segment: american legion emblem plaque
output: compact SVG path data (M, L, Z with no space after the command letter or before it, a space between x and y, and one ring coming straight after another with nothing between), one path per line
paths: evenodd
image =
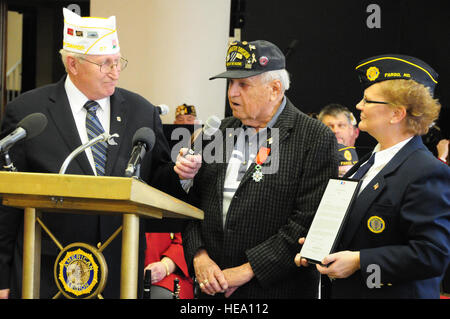
M105 286L108 272L106 261L102 253L96 248L90 245L83 243L73 243L64 248L59 254L55 262L54 269L54 276L58 289L66 298L73 299L87 299L99 297Z

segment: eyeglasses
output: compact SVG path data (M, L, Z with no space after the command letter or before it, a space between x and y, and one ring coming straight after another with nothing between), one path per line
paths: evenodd
M126 67L128 63L128 62L125 58L121 57L120 58L117 62L107 61L101 64L91 61L82 57L80 57L80 59L99 66L100 68L100 72L106 74L112 72L114 67L115 67L118 72L123 71Z
M367 104L390 104L389 102L379 101L366 100L364 97L362 100L363 107L364 106Z

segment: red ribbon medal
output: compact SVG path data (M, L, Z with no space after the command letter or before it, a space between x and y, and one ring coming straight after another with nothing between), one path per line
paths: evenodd
M255 182L259 182L263 178L263 174L261 171L261 165L267 160L268 156L270 153L270 148L262 147L261 147L258 152L256 159L255 171L253 173L252 177Z

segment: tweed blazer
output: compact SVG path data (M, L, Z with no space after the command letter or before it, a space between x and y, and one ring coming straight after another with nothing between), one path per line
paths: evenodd
M360 193L352 208L339 245L338 250L360 251L360 269L347 279L337 279L332 282L331 291L331 298L439 298L439 286L450 259L450 168L434 157L423 144L420 136L415 136L403 147ZM370 229L369 222L374 216L384 222L382 228L375 232ZM367 154L360 162L350 169L344 177L351 176L371 154ZM375 268L380 270L375 274Z
M251 165L244 176L231 202L224 226L222 219L223 189L227 165L232 149L225 149L223 163L204 163L195 178L191 196L195 198L194 204L205 211L204 220L191 222L183 234L185 254L190 271L193 275L193 257L198 249L204 248L221 269L233 267L249 262L255 274L252 280L235 291L231 297L238 298L313 298L317 296L318 276L313 267L298 269L293 262L295 255L299 251L298 238L306 235L329 178L337 176L338 168L337 145L334 135L325 125L299 111L288 99L286 106L271 130L279 129L279 145L272 145L272 151L279 154L279 168L275 174L266 174L261 181L255 182L251 177L256 163ZM241 120L231 117L223 120L220 128L225 146L226 128L238 128L242 126Z
M58 173L61 166L67 156L82 143L71 110L64 86L65 76L57 83L45 86L25 93L7 105L2 127L3 132L11 132L20 120L30 113L40 112L47 116L48 123L44 131L39 135L31 139L18 142L9 152L18 170L24 172ZM111 110L110 125L110 133L119 133L119 138L114 138L118 145L108 147L106 175L113 176L123 176L132 148L132 138L137 129L148 126L155 132L156 142L152 152L148 152L144 158L141 170L141 177L150 184L166 192L177 191L182 192L178 176L174 173L167 141L164 137L160 118L154 106L138 94L117 87L110 99ZM43 213L42 220L63 246L76 242L85 242L95 246L100 242L104 243L122 223L120 216L100 215L88 215ZM21 297L21 271L23 235L23 213L0 205L0 288L11 288L11 297ZM46 233L42 231L41 284L41 298L54 297L57 290L53 277L53 265L59 250ZM121 240L120 235L103 252L108 265L108 280L103 297L119 297ZM72 161L67 170L66 174L93 175L93 171L84 152ZM142 231L140 239L141 267L144 261L145 237ZM144 231L144 221L140 221Z

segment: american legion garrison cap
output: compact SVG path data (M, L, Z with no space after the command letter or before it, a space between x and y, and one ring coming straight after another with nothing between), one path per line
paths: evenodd
M388 80L402 79L413 80L429 88L432 96L437 83L438 75L436 71L420 59L405 55L393 54L384 54L368 58L358 63L355 69L356 69L360 81L365 89L375 83Z
M252 42L242 41L243 42L236 41L230 44L227 52L226 63L226 67L227 71L210 78L210 80L220 78L245 78L257 75L269 71L284 69L286 64L284 55L278 47L272 43L264 40L257 40Z
M75 13L63 7L64 22L63 45L63 49L71 52L92 55L104 55L115 54L120 51L116 27L116 19L114 15L108 18L94 17L82 17Z
M357 155L355 147L351 146L346 146L342 144L338 144L338 148L339 166L353 165L357 163L358 161L358 155Z

